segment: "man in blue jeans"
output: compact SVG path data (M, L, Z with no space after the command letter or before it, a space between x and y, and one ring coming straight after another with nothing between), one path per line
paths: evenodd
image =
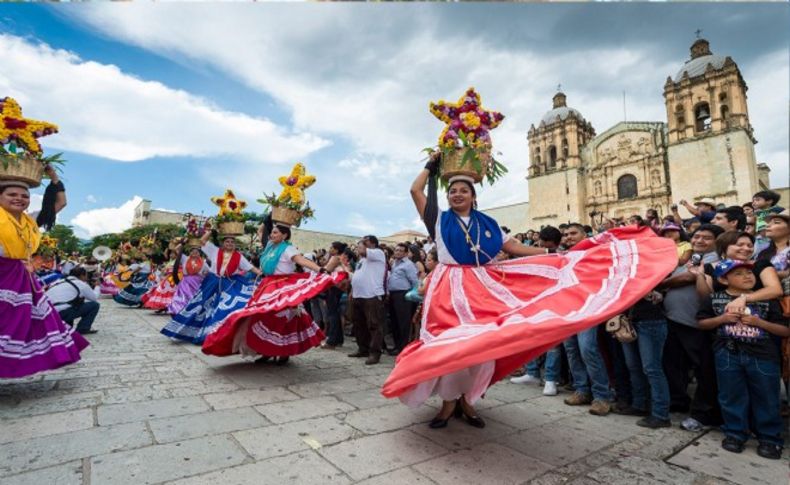
M565 347L573 380L575 393L564 400L565 404L573 406L591 404L589 412L594 415L605 416L611 411L610 401L612 397L609 385L609 380L606 368L598 346L597 331L599 327L595 326L571 337L563 343ZM565 247L571 249L588 236L582 224L572 223L565 227L563 234Z
M82 267L75 267L67 277L51 286L46 292L49 298L65 323L73 326L75 321L79 319L76 331L83 335L97 333L97 330L92 329L92 325L98 313L100 308L95 291L87 284L87 271Z

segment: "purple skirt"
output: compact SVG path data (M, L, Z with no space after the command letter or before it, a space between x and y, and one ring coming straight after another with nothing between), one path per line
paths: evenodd
M0 257L0 338L0 378L18 378L71 364L80 360L80 351L90 344L72 328L64 323L43 290L37 278L32 278L21 260Z
M182 278L176 288L176 292L167 308L168 313L172 315L178 314L191 300L197 292L201 285L203 279L203 275L187 275Z

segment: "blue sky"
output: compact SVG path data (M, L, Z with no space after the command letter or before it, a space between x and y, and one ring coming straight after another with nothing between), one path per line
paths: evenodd
M427 112L429 100L456 99L468 85L478 87L485 106L508 116L492 139L512 173L498 185L481 191L482 208L526 200L527 130L549 109L557 83L562 83L569 105L581 111L600 133L622 119L622 91L626 90L629 120L664 121L663 82L683 65L698 27L715 53L733 56L749 86L749 109L757 140L757 159L772 166L772 183L783 187L788 181L788 24L790 9L787 4L670 4L637 4L462 4L384 5L350 4L160 4L0 5L0 50L5 51L0 93L18 98L26 116L60 124L61 132L41 140L47 151L65 151L68 162L65 179L70 201L59 220L74 225L81 237L123 229L137 196L152 199L154 207L212 214L209 198L230 186L256 210L263 208L253 201L264 192L278 191L277 178L301 160L319 180L307 193L318 214L305 228L352 234L386 234L417 226L407 187L420 167L421 149L434 143L443 126Z

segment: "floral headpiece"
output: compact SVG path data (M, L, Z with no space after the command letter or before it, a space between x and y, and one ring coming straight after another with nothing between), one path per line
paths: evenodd
M459 140L465 146L480 148L485 146L490 147L491 143L489 131L499 125L504 118L503 114L493 111L489 111L482 107L480 95L471 86L456 103L441 100L437 103L430 102L430 111L437 118L447 124L439 138L439 147L454 148L459 146Z

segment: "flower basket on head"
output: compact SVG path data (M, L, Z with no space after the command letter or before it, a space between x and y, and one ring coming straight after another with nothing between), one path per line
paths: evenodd
M279 182L284 188L279 196L265 194L264 198L257 201L270 207L272 219L275 223L298 227L303 221L314 217L314 211L306 201L304 191L315 183L316 178L306 174L305 166L297 162L289 176L280 177Z
M226 237L240 236L244 234L244 224L245 218L242 211L248 204L244 201L236 198L232 190L227 189L222 197L211 197L212 202L220 208L219 214L215 219L218 231L223 238Z
M192 249L198 249L202 246L202 242L201 238L197 237L191 237L191 236L187 238L186 243L186 247L191 250Z
M456 104L441 100L437 103L430 103L430 112L439 119L447 124L440 136L438 145L442 155L439 172L443 185L447 184L451 178L462 176L470 178L476 183L480 183L485 179L490 185L507 173L506 167L494 159L491 153L492 147L489 131L500 124L504 117L501 113L486 110L482 107L480 95L473 88L469 88ZM427 152L432 153L434 148L428 148Z
M24 118L19 105L12 97L0 98L0 180L22 182L32 188L40 185L44 172L45 165L64 163L59 154L49 157L42 157L42 150L37 138L58 132L57 126L51 123Z

